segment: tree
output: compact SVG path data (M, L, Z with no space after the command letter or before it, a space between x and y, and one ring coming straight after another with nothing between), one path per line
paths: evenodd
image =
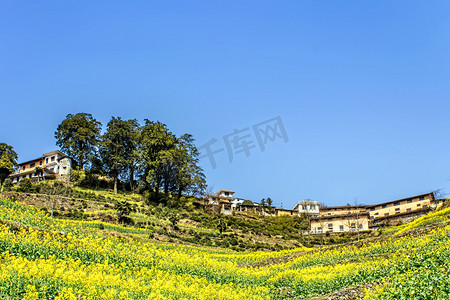
M69 113L58 127L55 133L56 143L61 149L64 152L68 155L74 157L77 161L80 168L84 169L85 165L91 160L95 153L99 142L101 127L101 123L94 119L92 115L87 113L79 113L75 115Z
M199 152L195 145L193 136L189 134L183 134L177 141L177 146L175 158L175 162L177 198L180 199L183 192L187 193L191 195L200 196L204 194L206 189L206 178L201 167L199 167Z
M129 220L128 215L130 214L132 210L131 205L129 202L125 201L118 201L115 206L115 208L117 211L117 213L118 221L122 223L130 221Z
M144 125L141 130L141 142L144 170L144 176L146 184L154 193L154 198L158 201L160 197L159 193L164 183L164 189L167 195L170 185L174 179L171 171L174 164L175 148L176 138L168 129L166 125L160 122L153 122L146 119Z
M243 205L253 205L253 202L250 200L244 200L242 204Z
M18 157L17 153L13 150L13 147L5 143L0 143L0 180L1 192L3 192L3 184L5 180L14 170L14 168L18 166L17 161Z
M269 199L268 197L266 201L267 205L267 206L272 207L273 203L272 199L269 197Z
M263 207L266 206L266 200L267 199L263 198L260 203L262 207L263 205Z
M119 175L129 169L130 174L134 173L135 164L137 160L138 136L136 127L138 127L136 120L123 121L120 117L117 118L113 117L107 126L107 130L103 136L102 135L100 150L101 157L107 172L114 180L114 193L117 193L117 184ZM130 175L130 181L134 180L132 175Z
M44 173L44 169L40 166L36 166L34 170L34 172L38 178L38 182L40 182L42 177L43 177Z
M33 188L33 186L31 182L30 178L22 178L19 182L18 191L21 192L31 192Z

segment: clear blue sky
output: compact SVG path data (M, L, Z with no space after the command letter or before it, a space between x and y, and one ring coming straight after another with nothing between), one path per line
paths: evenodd
M121 1L103 1L0 1L0 141L13 145L21 162L56 149L54 134L57 126L69 113L88 112L105 125L112 116L157 120L166 123L175 134L192 133L200 147L212 139L217 139L215 146L226 148L223 137L244 128L254 143L249 153L234 153L231 164L226 150L215 155L217 167L213 169L208 158L201 159L208 181L215 191L222 188L236 190L236 196L256 201L270 196L276 204L290 209L297 201L308 198L330 205L343 205L356 202L367 204L393 200L441 188L450 191L450 121L450 1ZM278 116L283 122L288 142L280 138L267 142L262 152L252 135L252 126Z

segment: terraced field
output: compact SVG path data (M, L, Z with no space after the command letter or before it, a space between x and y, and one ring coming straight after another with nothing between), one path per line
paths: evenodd
M235 252L230 250L152 242L144 239L152 230L131 228L95 221L76 221L53 219L32 207L0 197L0 296L7 299L292 299L308 298L338 292L350 287L369 285L374 288L365 292L365 299L450 299L450 226L442 225L449 220L450 209L441 210L426 216L412 224L392 229L389 235L361 243L315 249L301 248L276 252ZM429 224L441 224L434 229L428 228ZM420 234L413 230L420 226Z

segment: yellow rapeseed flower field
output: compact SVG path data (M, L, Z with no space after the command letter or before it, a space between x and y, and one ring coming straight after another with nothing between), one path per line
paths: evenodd
M316 249L301 248L276 252L237 252L229 250L159 243L143 242L132 237L147 234L148 229L137 229L129 234L130 239L111 236L99 229L100 222L76 221L53 219L31 207L0 197L0 296L15 299L210 299L276 299L295 298L300 299L329 293L351 286L377 282L377 288L366 292L366 299L450 299L450 227L432 231L422 236L396 236L358 246L354 245ZM266 263L254 268L254 263L285 256L291 257L278 263ZM110 229L124 229L117 225L108 224ZM436 212L435 218L442 218L446 213Z

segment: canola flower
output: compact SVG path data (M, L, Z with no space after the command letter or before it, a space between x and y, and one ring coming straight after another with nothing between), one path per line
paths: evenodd
M85 299L284 299L283 291L289 291L289 296L298 299L329 293L350 286L377 281L381 283L377 289L367 292L366 299L425 299L431 295L437 299L450 299L449 285L450 247L450 227L432 231L423 236L396 237L359 246L328 247L316 250L303 248L273 252L235 252L231 250L145 242L131 238L121 238L105 235L105 230L99 230L95 222L59 220L53 219L30 207L0 197L0 253L0 294L24 299L78 299L78 295ZM251 268L252 263L287 255L293 258L285 262ZM118 225L109 224L111 229L117 231L127 229ZM130 233L131 237L146 233L138 230ZM437 212L436 219L445 214Z

